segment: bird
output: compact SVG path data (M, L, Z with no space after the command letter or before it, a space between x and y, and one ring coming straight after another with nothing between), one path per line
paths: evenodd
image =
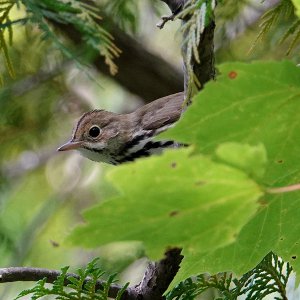
M92 110L82 115L74 128L71 139L56 150L60 151L77 150L85 157L93 161L117 165L127 162L133 161L141 157L146 157L151 155L160 153L166 148L177 148L183 145L183 144L170 140L153 140L158 134L175 125L182 115L184 102L184 93L180 92L156 100L140 107L131 113L123 114L119 114L99 109Z

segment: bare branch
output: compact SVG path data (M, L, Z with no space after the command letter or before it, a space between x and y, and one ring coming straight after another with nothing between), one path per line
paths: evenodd
M146 271L142 280L138 286L136 286L136 290L138 294L138 296L142 296L142 300L160 300L165 299L163 295L179 270L179 266L183 257L181 254L181 249L177 248L169 249L165 254L165 258L155 263L150 263Z
M179 269L179 265L183 257L180 253L182 251L176 247L167 251L165 258L155 263L150 263L140 284L132 288L127 288L122 296L122 300L135 300L139 299L148 300L160 300L164 299L163 295ZM46 278L46 283L53 283L61 273L61 271L45 269L43 268L15 267L8 268L4 268L0 269L0 283L23 281L37 281ZM109 293L109 297L115 298L120 290L121 286L114 284L110 286ZM78 275L71 273L67 273L66 279L64 285L66 286L72 282L68 280L68 277L73 277L79 279ZM99 280L96 285L96 289L103 289L103 281ZM89 281L88 277L85 281Z
M41 280L45 278L47 283L53 283L61 273L61 271L45 269L41 268L17 267L12 267L8 268L0 268L0 283L14 282L21 281L36 281ZM111 285L109 292L109 297L116 297L118 292L122 288L117 285ZM98 289L103 289L103 281L98 281L96 287ZM66 277L73 277L79 279L78 275L72 273L68 273ZM66 286L72 282L66 279L65 284ZM86 281L90 280L87 277ZM128 299L130 298L125 298Z
M184 5L187 1L185 0L160 0L167 4L172 12L172 14L168 16L162 16L161 18L161 22L159 22L156 26L161 29L163 29L164 25L169 21L173 21L175 17L178 13L182 9Z

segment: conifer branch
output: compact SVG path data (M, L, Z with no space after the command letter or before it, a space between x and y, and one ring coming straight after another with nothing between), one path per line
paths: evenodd
M41 268L19 267L10 267L8 268L0 268L0 283L15 282L21 281L21 282L45 280L46 283L54 283L62 273L62 271ZM112 283L109 290L109 297L115 298L122 287L118 285ZM72 273L67 273L64 283L65 287L73 282L67 278L74 278L79 279L80 277L79 275ZM96 289L103 289L104 281L98 280L96 285ZM87 278L86 277L85 284L91 279ZM123 298L129 300L132 298Z
M182 28L183 34L183 39L182 52L184 63L184 76L185 98L189 101L194 92L202 89L205 83L215 78L216 72L214 62L215 62L214 51L214 32L215 28L214 15L214 9L217 2L213 0L209 1L195 0L160 0L167 4L171 10L173 14L176 13L176 17L183 20Z
M165 258L155 263L150 262L148 266L141 282L134 287L124 289L123 287L115 284L109 284L108 296L115 299L121 291L124 291L121 297L122 300L135 300L139 299L148 300L160 300L164 299L163 295L179 269L179 266L183 256L180 254L181 250L177 248L169 249L165 254ZM44 283L55 283L63 275L64 280L63 285L67 286L74 283L74 278L77 280L81 279L79 275L72 273L64 273L67 269L65 268L60 271L41 268L17 267L12 267L8 268L0 268L0 283L23 281L39 281L43 280ZM101 280L97 280L95 287L97 289L102 290L107 283ZM32 293L36 290L33 287L33 289L25 291L24 295L27 294ZM84 281L83 286L93 279L88 277Z

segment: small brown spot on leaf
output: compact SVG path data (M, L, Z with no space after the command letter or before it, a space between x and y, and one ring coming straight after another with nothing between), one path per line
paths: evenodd
M268 204L268 202L264 199L262 198L258 200L258 203L262 206L267 206Z
M233 71L231 71L230 73L229 71L228 77L231 79L235 79L237 76L237 72Z
M169 213L170 218L171 217L175 216L179 214L179 211L173 211Z
M197 186L201 186L206 184L206 182L204 181L198 180L200 181L195 182L196 187Z
M58 242L51 240L50 241L51 245L56 248L60 246Z
M277 160L278 165L279 164L282 164L283 162L283 160Z
M280 241L283 241L284 239L284 237L282 237L281 236Z
M298 256L294 255L292 257L293 260L297 259L297 257Z
M172 162L170 166L172 167L170 168L176 168L177 164L176 162Z

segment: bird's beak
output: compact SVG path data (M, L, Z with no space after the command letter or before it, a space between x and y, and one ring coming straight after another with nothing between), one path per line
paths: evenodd
M80 142L69 141L58 148L57 151L65 151L77 149L81 147L82 146L82 142L78 141Z

